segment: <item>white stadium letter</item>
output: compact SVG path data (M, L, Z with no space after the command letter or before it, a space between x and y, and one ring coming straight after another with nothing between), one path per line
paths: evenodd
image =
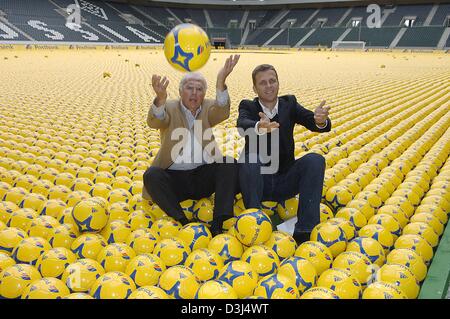
M146 42L155 42L159 43L160 41L151 36L150 36L145 33L130 26L126 26L126 28L132 32L137 36Z
M368 16L367 20L367 24L368 28L381 28L381 9L379 5L375 4L370 4L367 8L366 12L372 12L372 14Z
M45 33L45 36L51 39L56 40L63 40L64 38L64 36L60 33L54 30L46 28L47 24L41 21L37 20L29 20L27 24L34 28L36 28L34 29L45 31L50 33L51 34Z
M76 32L82 33L83 34L82 37L90 41L98 41L99 39L99 37L95 34L81 29L80 25L78 25L74 23L66 23L66 27Z
M105 25L101 24L98 24L98 26L112 34L123 41L127 42L131 41L130 40L124 37L115 31Z
M0 34L0 38L11 40L19 37L18 33L13 30L6 25L1 22L0 23L0 30L4 31L6 33L4 34Z
M66 27L67 25L68 24L75 24L79 26L81 26L81 11L79 6L75 4L71 4L66 8L66 12L70 15L66 18Z

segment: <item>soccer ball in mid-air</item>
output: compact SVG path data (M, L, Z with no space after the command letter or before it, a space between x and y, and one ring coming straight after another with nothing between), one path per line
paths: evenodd
M204 30L198 26L187 23L186 23L175 26L167 35L164 42L164 52L167 60L171 66L178 70L185 72L191 72L200 68L205 65L209 58L211 50L211 45L208 36Z

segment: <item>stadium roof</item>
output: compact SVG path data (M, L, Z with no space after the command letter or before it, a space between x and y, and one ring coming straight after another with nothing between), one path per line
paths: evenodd
M418 3L422 4L429 3L441 3L450 2L450 0L105 0L107 1L136 4L141 5L163 5L167 4L187 6L206 6L204 5L213 6L225 6L229 7L233 6L237 7L246 6L252 6L256 7L261 6L278 7L287 5L288 6L309 6L313 7L320 6L333 6L340 5L344 6L365 4L366 5L374 3L380 4L390 4L394 5L399 4L409 4Z

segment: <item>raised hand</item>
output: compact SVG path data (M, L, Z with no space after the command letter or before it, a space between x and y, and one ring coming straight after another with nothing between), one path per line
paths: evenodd
M165 77L161 78L161 76L156 75L152 75L152 86L154 91L156 95L155 104L156 106L160 106L164 104L167 98L167 89L169 82L169 80Z
M278 128L279 128L279 123L275 122L271 122L270 120L265 113L261 112L259 112L260 120L258 126L258 130L265 133L269 133Z
M231 56L227 58L224 65L218 73L217 78L217 86L216 84L217 89L221 90L222 92L225 88L225 83L226 79L233 70L236 65L239 61L240 55L231 55Z
M330 107L328 106L324 106L326 101L324 99L316 109L315 108L314 117L315 123L320 126L323 126L328 118Z

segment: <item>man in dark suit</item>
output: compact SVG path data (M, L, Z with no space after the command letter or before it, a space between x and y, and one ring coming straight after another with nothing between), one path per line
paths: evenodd
M302 107L293 95L278 96L279 87L278 76L274 67L266 63L255 68L252 74L254 92L259 96L253 100L241 100L239 107L239 116L237 122L238 129L245 130L245 148L240 158L239 176L241 191L246 208L261 208L261 202L269 200L279 202L295 196L300 193L299 207L297 213L298 220L295 226L293 235L298 243L309 240L311 231L320 221L320 203L322 192L325 167L325 160L322 155L311 153L296 160L294 156L295 147L293 133L295 124L300 124L315 132L329 132L331 128L331 122L328 117L329 107L324 106L325 100L313 112ZM269 173L263 169L269 166L278 168Z

